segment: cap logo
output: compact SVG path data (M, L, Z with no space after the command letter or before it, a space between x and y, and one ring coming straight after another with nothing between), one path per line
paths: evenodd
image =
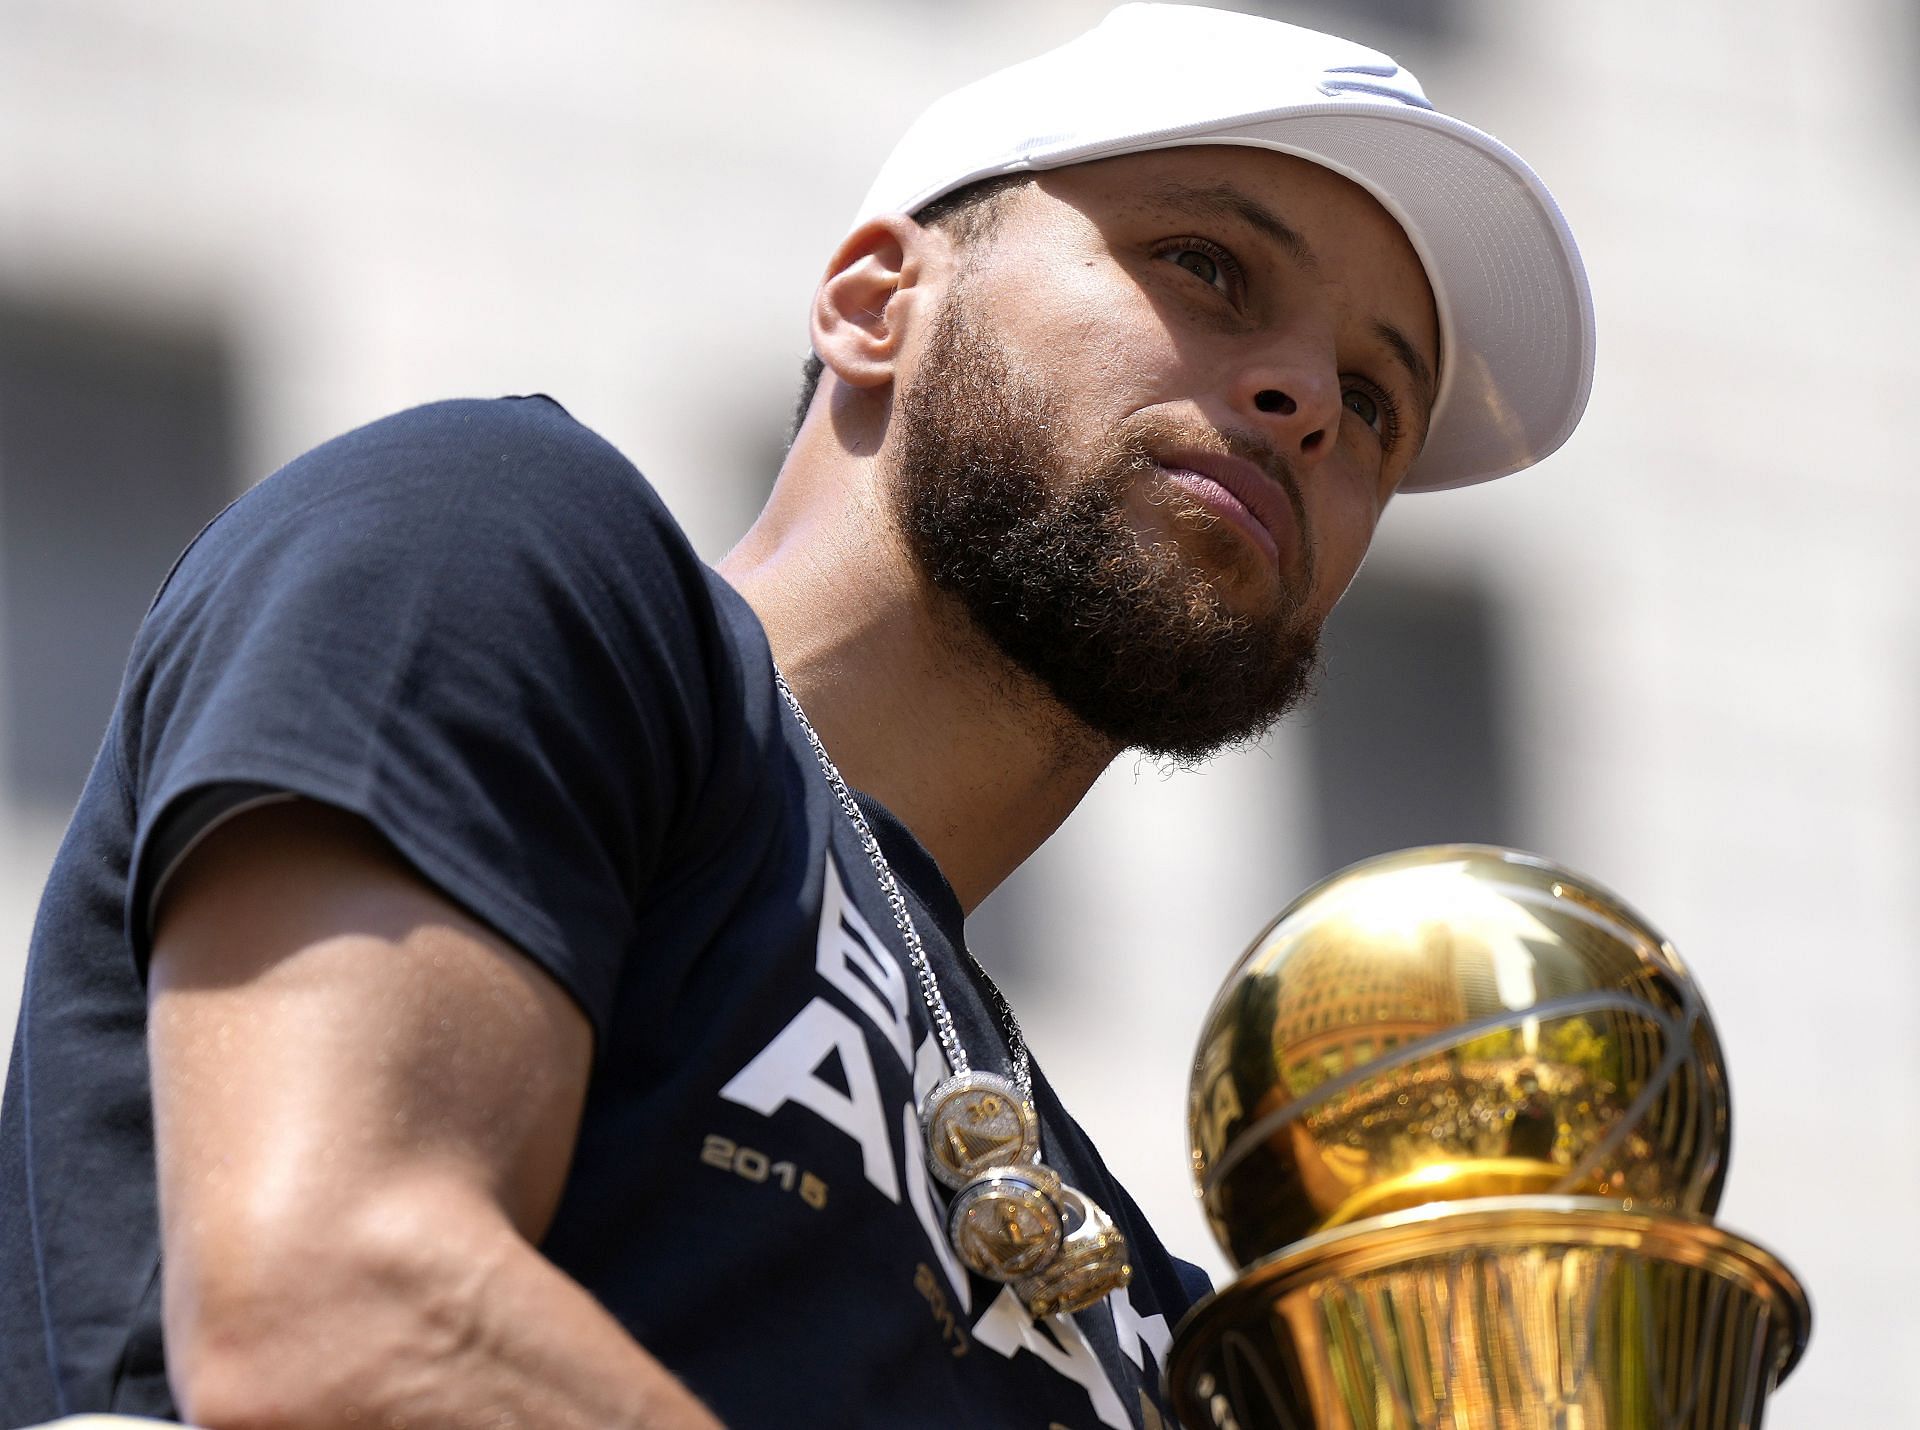
M1381 65L1366 64L1334 67L1322 72L1326 77L1318 85L1319 90L1329 98L1348 93L1364 94L1389 99L1431 112L1434 108L1416 85L1404 82L1394 83L1403 73L1399 66L1389 62ZM1369 78L1344 78L1347 76L1363 76Z

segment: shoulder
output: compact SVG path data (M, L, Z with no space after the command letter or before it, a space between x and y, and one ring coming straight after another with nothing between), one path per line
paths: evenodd
M316 467L355 469L370 466L388 471L399 465L429 473L456 469L470 476L519 474L534 469L577 479L611 478L646 485L633 465L612 445L544 394L486 399L452 399L420 405L373 421L316 447L285 470L298 471Z
M361 580L392 599L399 589L429 586L460 599L530 581L586 597L616 593L694 597L705 583L702 564L653 487L615 447L546 397L438 401L381 418L314 447L249 490L208 526L175 564L155 602L155 612L241 587L322 584L350 595Z
M385 722L430 705L424 692L492 691L514 709L538 686L565 687L568 702L627 710L648 693L677 692L673 704L705 705L697 691L722 645L714 582L652 488L618 451L546 398L438 402L381 419L315 447L248 491L204 530L167 576L135 643L128 692L142 709L173 707L196 691L228 700L234 683L283 691L353 688L396 701Z
M313 449L255 487L213 522L176 565L137 636L116 719L115 750L139 824L128 926L140 936L160 858L204 826L194 791L238 785L335 804L366 820L438 888L552 970L596 969L562 977L599 1014L635 901L707 778L740 663L711 577L640 473L610 445L547 399L441 402L377 420Z
M437 401L379 419L319 445L268 478L238 504L257 503L264 518L283 513L311 519L316 505L357 507L369 515L398 521L409 513L459 525L509 513L534 530L571 519L616 516L660 525L679 535L653 487L622 453L548 397L534 397ZM430 539L432 530L415 528L405 533L415 541Z

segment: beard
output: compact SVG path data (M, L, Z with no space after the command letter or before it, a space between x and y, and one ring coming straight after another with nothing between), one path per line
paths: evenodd
M1059 435L1067 428L1046 392L1011 371L985 332L967 318L955 289L936 318L922 362L901 398L893 516L927 580L961 604L979 634L1041 684L1078 724L1111 744L1186 763L1258 737L1307 694L1315 667L1319 627L1285 579L1269 580L1251 610L1234 611L1173 539L1144 543L1124 510L1128 492L1140 482L1178 530L1224 564L1248 559L1244 540L1172 486L1149 452L1156 445L1232 451L1276 472L1285 469L1266 445L1143 414L1123 425L1093 457L1073 460ZM1290 477L1282 477L1299 517L1299 501ZM1311 546L1303 546L1305 572L1312 571Z

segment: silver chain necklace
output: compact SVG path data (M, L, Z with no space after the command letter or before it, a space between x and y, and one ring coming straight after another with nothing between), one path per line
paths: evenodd
M963 945L958 951L975 970L994 1007L1007 1042L1010 1078L972 1067L900 887L882 847L790 685L776 665L774 683L800 727L840 807L855 830L891 912L951 1073L931 1089L919 1110L930 1170L954 1192L947 1232L959 1259L979 1274L1011 1285L1035 1317L1084 1309L1130 1281L1129 1251L1123 1235L1097 1203L1067 1184L1041 1161L1040 1125L1033 1103L1029 1055L1011 1006Z
M969 1057L956 1029L903 894L875 834L783 674L775 669L776 685L799 724L839 804L856 831L906 947L910 963L952 1073L963 1076L971 1072ZM1007 1042L1012 1086L1023 1104L1032 1105L1030 1060L1014 1011L991 979L980 969L980 980L995 1008ZM960 952L978 968L969 950Z

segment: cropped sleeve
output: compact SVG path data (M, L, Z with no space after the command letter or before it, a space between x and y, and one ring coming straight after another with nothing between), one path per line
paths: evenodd
M281 792L333 804L367 819L427 880L544 967L577 1000L604 1040L614 986L654 875L697 794L709 747L713 611L705 571L641 475L617 452L545 398L437 403L376 422L315 449L256 487L213 522L175 566L141 630L130 663L115 748L137 821L125 916L129 941L144 974L156 881L167 853L191 845L197 823L233 806L221 791Z

